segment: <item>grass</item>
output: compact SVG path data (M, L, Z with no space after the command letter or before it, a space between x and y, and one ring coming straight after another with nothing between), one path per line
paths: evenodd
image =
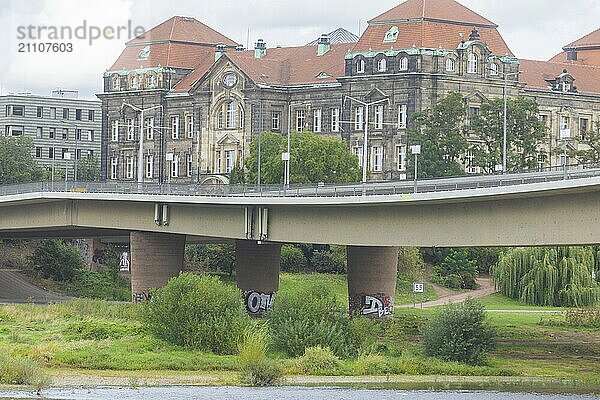
M525 310L548 311L560 311L565 310L565 308L555 307L550 307L534 306L526 304L517 300L512 299L503 295L497 293L485 297L479 300L486 308L488 310Z

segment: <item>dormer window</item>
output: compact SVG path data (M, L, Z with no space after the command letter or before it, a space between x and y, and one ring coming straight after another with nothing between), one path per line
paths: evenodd
M446 60L445 67L446 71L449 72L454 72L455 68L455 63L453 59L449 58Z
M409 61L407 57L403 57L400 61L400 65L399 69L402 71L407 71L409 66Z
M138 79L137 75L135 75L131 77L130 82L130 87L133 89L137 89L138 87Z
M499 68L497 64L496 63L492 63L490 66L490 75L495 76L497 76L499 72Z
M467 73L471 73L474 74L478 73L478 58L476 54L472 52L470 52L468 56L467 69Z
M112 78L112 89L115 90L120 90L120 78L118 75L114 75Z
M383 58L378 61L377 66L378 72L385 72L387 69L387 62L385 58Z
M155 86L156 82L156 78L155 75L151 74L146 77L146 86L151 87Z
M571 90L571 84L567 82L562 82L561 87L562 91L565 92L570 92Z
M398 37L399 31L398 27L397 26L393 26L385 34L383 42L385 43L396 42Z
M364 73L365 71L365 62L363 59L359 59L361 60L358 60L356 65L357 71L357 73Z

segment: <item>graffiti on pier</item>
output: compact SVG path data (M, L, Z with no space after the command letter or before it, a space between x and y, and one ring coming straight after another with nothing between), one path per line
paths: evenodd
M393 298L389 296L380 293L368 295L363 294L351 296L350 303L350 308L354 315L360 315L375 318L381 318L391 316L393 312Z
M151 295L150 293L142 292L138 292L140 293L135 293L132 295L132 299L134 303L139 303L147 301L151 299Z
M248 291L244 293L245 303L247 310L250 314L260 314L267 311L272 310L274 301L274 293L265 293L254 291Z
M129 253L126 251L121 253L119 261L119 268L120 272L129 272L130 270L130 260Z

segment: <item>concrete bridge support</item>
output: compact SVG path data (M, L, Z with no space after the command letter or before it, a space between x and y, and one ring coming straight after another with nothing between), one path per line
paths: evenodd
M183 268L183 262L186 239L184 235L157 233L139 232L130 232L131 264L131 275L132 297L133 302L140 302L148 299L151 290L161 288L173 277L177 276Z
M261 317L266 311L272 309L274 301L274 296L279 287L279 279L281 248L281 244L269 243L265 243L259 244L255 241L247 240L236 240L236 275L238 288L243 292L245 305L248 312L251 316Z
M376 319L388 317L392 315L396 289L398 258L399 247L375 247L347 246L348 273L349 310L351 315L360 315Z

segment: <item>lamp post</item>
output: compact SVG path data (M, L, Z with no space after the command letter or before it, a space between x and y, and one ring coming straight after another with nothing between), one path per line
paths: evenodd
M305 106L310 104L308 103L295 103L288 99L288 107L287 130L287 152L282 154L282 159L284 162L284 190L289 189L290 185L290 177L291 149L291 130L292 110L292 106Z
M503 174L507 172L507 118L508 84L508 76L517 76L523 71L519 71L510 73L505 72L495 71L496 72L502 74L504 78L503 97L504 104L503 117L503 142L502 165L502 172Z
M75 131L75 147L74 168L74 184L76 184L78 179L78 160L79 146L79 142L81 139L81 137L78 138L78 130L77 125L73 124L70 123L64 120L59 121L63 124L68 125L74 127Z
M143 109L129 103L123 102L121 109L122 109L126 106L131 108L135 111L140 113L139 145L138 154L138 162L137 181L138 185L143 183L143 155L144 133L143 129L144 127L144 113L158 108L163 108L163 106L159 105Z
M560 132L560 137L563 141L563 151L564 149L563 158L563 179L567 181L567 152L568 140L570 139L570 135L571 131L567 126L565 129L561 129Z
M68 162L71 158L71 153L69 152L65 152L63 155L63 157L65 161L65 191L67 191L68 187Z
M418 155L421 154L421 146L419 145L413 145L415 146L411 146L411 153L413 154L415 158L414 179L414 193L417 193L418 173Z
M364 124L363 154L362 171L362 183L365 184L367 180L367 153L368 135L369 113L369 107L375 105L385 102L389 102L389 98L382 99L374 102L367 103L357 99L350 96L345 96L343 101L349 99L358 103L365 107L364 118L363 124Z

